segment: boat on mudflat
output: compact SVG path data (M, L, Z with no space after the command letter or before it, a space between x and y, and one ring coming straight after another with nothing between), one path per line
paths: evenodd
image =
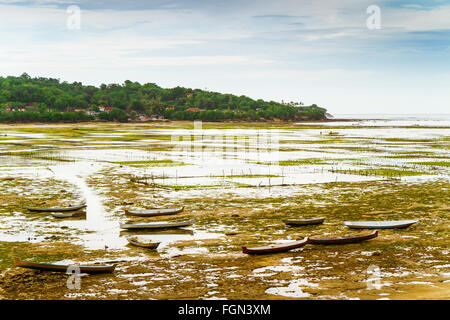
M120 231L120 236L125 236L125 237L133 235L133 236L138 235L144 235L148 236L153 235L194 235L194 231L190 229L180 228L170 228L156 229L153 228L149 229L125 229Z
M120 224L120 228L125 229L157 229L174 228L178 228L182 227L191 226L194 222L194 220L186 220L188 221L174 222L164 222L142 223Z
M309 238L307 237L301 240L285 243L280 244L276 244L265 246L249 248L245 246L242 247L243 251L243 253L250 254L265 254L283 252L287 251L301 247L305 245L309 242Z
M319 218L303 219L286 219L282 221L287 225L292 226L301 226L308 225L321 224L324 222L325 218L323 217L317 217Z
M60 212L75 211L86 207L86 203L82 203L77 205L65 207L54 207L52 208L40 207L24 206L24 208L31 211L46 212Z
M44 271L65 272L71 267L78 267L81 273L95 274L104 273L112 273L114 270L116 265L95 265L89 266L67 265L52 264L42 263L37 263L25 261L21 260L20 258L14 257L14 262L17 267L27 268L32 269Z
M149 217L167 215L173 215L183 211L185 207L177 207L175 208L168 208L152 209L132 210L125 210L126 214L136 216L145 217Z
M50 212L50 216L51 215L56 218L66 218L73 217L75 214L72 212Z
M324 245L335 244L341 244L356 243L364 241L375 238L378 236L378 230L376 230L372 232L372 233L364 235L352 235L336 237L318 238L310 238L309 241L310 244L320 244Z
M350 228L361 229L377 229L400 228L406 228L418 222L420 220L400 220L396 221L345 221L344 224Z
M49 212L50 215L56 218L68 218L81 216L86 215L86 212L83 210L78 210L80 211L76 211L58 212Z
M136 237L128 237L127 240L129 243L135 246L151 249L155 249L159 246L160 242L144 242L139 239Z

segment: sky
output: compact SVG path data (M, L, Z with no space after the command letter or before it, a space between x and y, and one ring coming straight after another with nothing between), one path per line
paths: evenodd
M384 113L395 114L418 113L450 113L450 1L344 0L148 0L110 1L82 0L0 0L0 76L28 74L33 77L51 77L70 82L76 81L97 86L101 84L122 83L126 80L155 83L166 88L180 86L248 96L252 98L277 101L302 101L306 106L314 103L325 108L332 114L359 113Z

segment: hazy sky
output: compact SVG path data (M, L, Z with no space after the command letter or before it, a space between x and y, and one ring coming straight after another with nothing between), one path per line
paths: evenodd
M318 1L258 0L168 0L140 1L0 0L0 76L19 75L26 72L32 76L54 77L71 82L80 80L84 84L121 83L125 80L156 83L164 87L184 86L278 101L302 101L306 104L315 103L328 109L330 113L450 113L450 1L407 1L325 0ZM81 9L79 21L76 13L67 13L67 7L75 5ZM380 8L380 20L368 9L373 4ZM368 28L367 19L374 27L380 21L380 29Z

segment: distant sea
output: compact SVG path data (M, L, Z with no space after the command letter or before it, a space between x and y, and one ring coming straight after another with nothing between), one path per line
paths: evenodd
M334 117L334 119L350 119L373 120L383 120L406 121L423 120L442 121L446 121L450 120L450 113L448 114L332 114Z
M450 114L332 114L333 118L329 119L333 122L325 122L324 124L328 125L357 126L390 126L397 127L406 126L429 127L440 127L446 129L450 129ZM341 120L347 120L345 121L339 121Z

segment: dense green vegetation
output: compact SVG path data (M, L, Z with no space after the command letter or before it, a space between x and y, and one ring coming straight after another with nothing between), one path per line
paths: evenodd
M248 97L180 87L165 89L153 83L142 84L126 80L123 85L115 84L103 84L99 87L84 85L80 82L68 83L57 79L38 77L33 79L25 73L19 77L0 77L0 122L25 122L30 121L53 122L71 122L95 120L118 121L139 120L140 115L162 116L167 119L178 120L193 120L198 119L208 121L235 120L254 121L279 119L284 120L319 120L325 118L326 110L315 105L309 106L302 106L298 103L280 103L272 101L254 100ZM109 110L102 110L109 106Z

